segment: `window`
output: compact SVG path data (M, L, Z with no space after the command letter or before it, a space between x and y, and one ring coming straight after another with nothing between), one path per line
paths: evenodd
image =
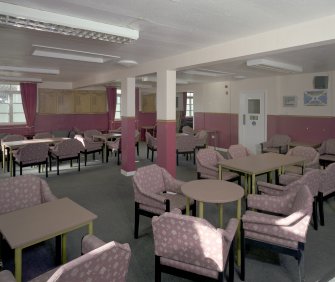
M117 89L117 98L116 107L115 116L115 120L121 120L121 89Z
M194 110L193 99L193 94L195 94L191 92L187 92L186 110L186 117L193 117Z
M26 123L26 121L23 109L20 89L20 85L16 84L12 84L6 83L7 84L0 83L0 124L13 124Z

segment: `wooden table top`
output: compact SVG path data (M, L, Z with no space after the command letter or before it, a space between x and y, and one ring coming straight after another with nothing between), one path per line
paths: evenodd
M220 180L213 180L207 179L205 180L197 180L188 182L182 185L181 189L184 194L188 197L201 202L212 203L225 203L229 202L236 201L243 197L245 191L240 186L234 183L226 181Z
M56 137L54 138L49 138L37 139L33 139L14 141L2 141L1 144L6 147L14 147L23 146L28 144L43 143L50 143L48 144L60 142L64 140L70 139L71 138L60 137Z
M98 217L88 210L74 202L68 198L63 198L31 207L17 210L12 212L0 215L0 231L12 249L19 248L23 248L67 232L88 224Z

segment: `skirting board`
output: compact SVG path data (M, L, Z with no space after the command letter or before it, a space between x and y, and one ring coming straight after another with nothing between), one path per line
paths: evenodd
M121 174L127 176L131 176L135 175L136 171L126 171L121 169Z

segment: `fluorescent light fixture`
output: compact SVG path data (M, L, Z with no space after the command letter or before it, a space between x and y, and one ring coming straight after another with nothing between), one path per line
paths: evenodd
M32 55L53 58L65 59L70 60L74 60L88 62L100 63L104 63L111 60L121 58L117 56L95 53L69 49L59 48L48 46L37 45L33 45L34 50L33 51Z
M203 76L216 77L227 76L234 75L234 73L227 72L214 70L206 69L197 69L193 70L189 70L183 71L184 73L194 75L199 75Z
M24 82L34 82L41 83L42 81L42 79L41 78L37 78L21 77L16 77L12 76L14 77L4 76L0 76L0 81L7 81Z
M122 60L118 61L118 63L119 64L126 67L130 67L134 66L138 64L136 61L132 60Z
M144 77L139 77L139 81L146 82L157 82L157 77L155 76L142 76ZM176 84L186 84L190 83L188 81L183 79L178 79L177 77L176 82Z
M302 67L300 66L285 63L266 59L254 59L252 60L248 60L246 64L249 67L257 68L262 69L286 73L298 73L303 71Z
M0 2L0 24L16 27L29 29L79 37L99 40L117 43L129 43L139 38L139 31L128 28L83 19L35 9L28 8L16 5Z
M6 66L0 66L0 71L20 72L29 73L46 74L50 74L57 75L61 72L57 69L49 69L30 67L24 67Z

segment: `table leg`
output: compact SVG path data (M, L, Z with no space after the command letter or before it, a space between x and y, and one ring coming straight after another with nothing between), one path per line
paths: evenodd
M66 233L65 233L61 235L61 263L64 264L65 264L67 260L66 251L67 240Z
M3 168L3 172L5 172L5 150L6 152L5 147L3 144L2 149L3 156L2 154L3 161L2 164Z
M218 169L219 176L218 174L219 177L219 180L222 180L222 165L219 164Z
M252 194L256 194L256 178L255 174L252 174L251 184Z
M10 147L9 158L10 160L9 164L10 162L10 176L13 176L13 156L12 147Z
M188 197L186 197L186 215L190 215L190 198Z
M245 194L246 195L248 195L249 191L249 185L250 187L249 181L250 183L249 179L249 175L247 174L245 174L244 179Z
M223 228L223 205L221 202L219 205L219 227L222 228Z
M240 230L241 212L241 200L240 198L237 202L237 219L239 223L237 230L237 236L236 240L237 246L237 265L240 266L241 264L241 237Z
M16 248L15 251L15 277L17 282L21 282L22 280L22 249L20 248Z
M93 222L90 222L88 225L88 233L91 235L93 235Z
M199 217L202 218L204 217L204 203L200 201L199 202Z

